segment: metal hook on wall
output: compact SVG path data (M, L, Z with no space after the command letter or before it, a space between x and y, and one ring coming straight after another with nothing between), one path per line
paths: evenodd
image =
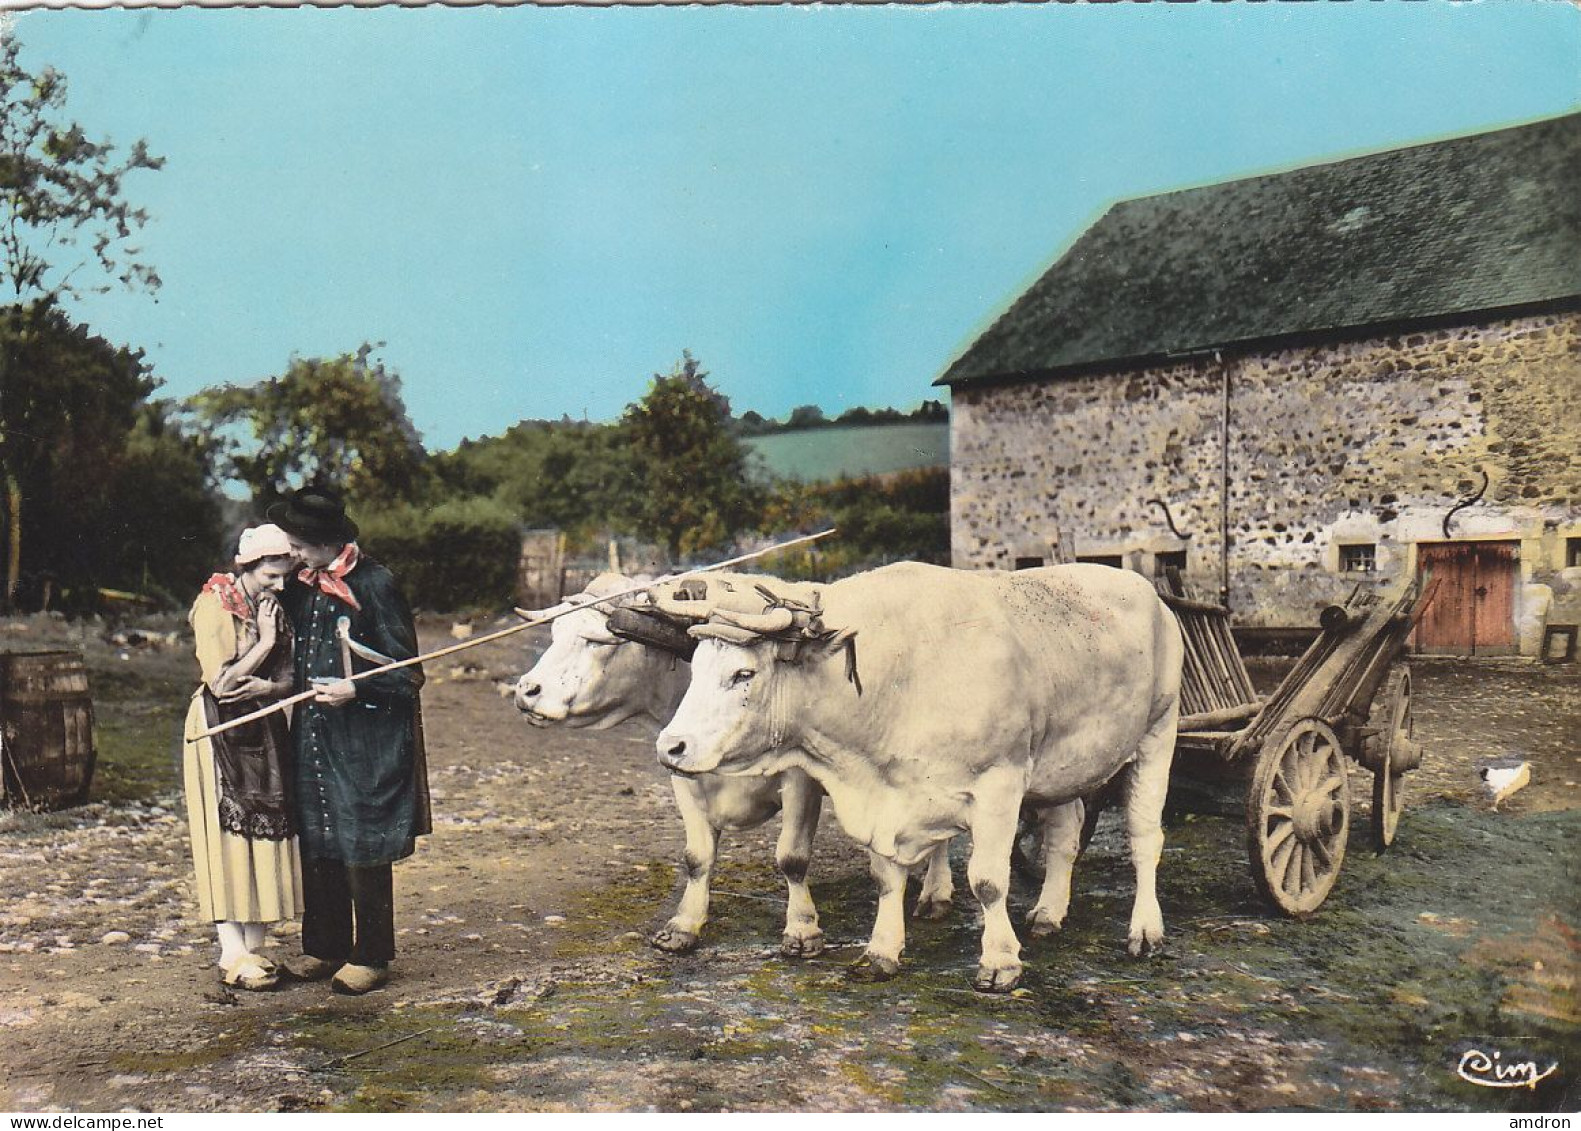
M1154 498L1147 500L1147 505L1156 505L1162 509L1168 527L1175 536L1182 540L1188 540L1193 536L1189 533L1183 533L1177 527L1167 504L1162 498Z
M1445 540L1449 540L1453 538L1450 527L1451 521L1457 512L1474 504L1481 499L1488 488L1490 482L1488 474L1485 469L1481 471L1483 481L1481 486L1475 494L1460 501L1446 513L1442 523L1442 529Z

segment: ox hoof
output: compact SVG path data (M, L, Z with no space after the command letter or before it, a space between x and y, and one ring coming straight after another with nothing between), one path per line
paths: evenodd
M914 917L921 920L940 920L949 916L953 906L951 900L947 898L919 898L914 911Z
M1034 938L1047 938L1058 932L1063 927L1063 919L1057 919L1048 909L1034 908L1027 916L1026 923L1030 936Z
M846 979L856 982L874 983L887 981L894 978L899 972L899 964L898 960L868 952L846 968Z
M1163 938L1161 934L1157 935L1147 934L1132 935L1128 940L1128 951L1131 956L1140 958L1156 955L1163 951Z
M651 945L664 952L674 954L687 954L695 949L699 940L699 934L668 926L654 934L650 940Z
M822 930L816 930L808 934L796 936L786 932L782 937L781 950L782 955L789 958L810 958L822 953L824 946L824 936Z
M1018 966L997 969L980 965L973 981L973 988L979 992L1001 994L1010 992L1019 984L1022 973L1022 967Z

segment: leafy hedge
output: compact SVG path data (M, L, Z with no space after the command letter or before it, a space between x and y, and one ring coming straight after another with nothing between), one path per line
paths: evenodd
M401 505L361 515L359 544L372 556L390 568L414 607L433 611L494 610L510 604L514 598L521 547L520 524L511 509L490 497L474 497L449 501L430 508Z
M811 529L827 526L838 527L838 535L819 544L815 552L794 552L764 568L788 578L829 580L904 559L949 564L949 468L924 468L883 476L810 484L780 482L763 515L765 530Z

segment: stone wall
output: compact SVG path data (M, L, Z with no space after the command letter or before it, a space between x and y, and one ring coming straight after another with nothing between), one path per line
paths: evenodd
M958 568L1008 568L1059 535L1077 556L1121 554L1127 566L1149 570L1159 552L1185 549L1188 581L1203 595L1218 594L1224 555L1221 534L1221 428L1226 380L1229 388L1228 501L1229 600L1240 624L1311 625L1320 606L1342 598L1357 581L1391 587L1415 571L1414 544L1443 540L1443 517L1489 478L1484 498L1455 514L1453 536L1520 539L1524 581L1553 589L1550 621L1581 620L1581 570L1565 570L1567 539L1581 537L1581 313L1562 313L1242 355L1222 354L1154 368L955 390L952 407L952 556ZM1358 542L1376 546L1376 573L1341 572L1342 548ZM1155 499L1165 500L1185 541L1173 537Z

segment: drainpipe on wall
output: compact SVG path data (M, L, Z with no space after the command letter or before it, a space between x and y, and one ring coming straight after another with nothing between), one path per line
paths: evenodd
M1221 506L1221 569L1220 602L1225 608L1229 608L1230 587L1229 578L1229 520L1228 516L1229 494L1230 377L1228 368L1223 364L1220 352L1214 351L1215 362L1220 369L1222 389L1220 502Z

